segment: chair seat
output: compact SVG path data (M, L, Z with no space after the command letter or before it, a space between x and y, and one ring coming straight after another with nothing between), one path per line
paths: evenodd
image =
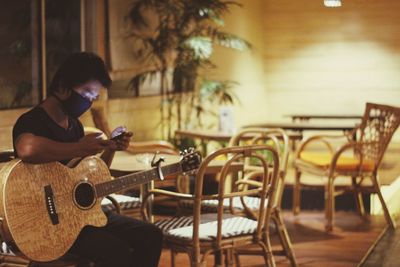
M192 225L193 221L193 217L185 216L187 217L182 217L163 220L155 223L159 228L161 228L165 235L176 238L187 239L192 239L193 229ZM227 218L222 220L222 237L226 238L248 234L252 234L256 232L257 226L257 221L252 220L247 218L234 216L230 216ZM202 240L215 240L217 233L217 220L208 221L207 218L205 222L200 223L199 230L199 238Z
M133 197L125 195L117 194L112 194L111 196L117 201L119 205L121 210L125 210L129 209L138 208L140 207L141 203L140 199L137 197ZM101 203L103 210L108 211L114 210L115 208L111 201L109 199L105 198L104 198Z
M328 153L310 152L302 152L300 157L302 161L315 165L321 168L328 169L331 163L332 159L332 155ZM336 164L336 171L357 171L360 165L360 160L349 156L340 156ZM375 167L375 162L372 160L364 159L361 165L361 171L373 171Z
M161 229L164 234L168 232L169 230L176 229L183 227L189 226L193 224L193 217L191 216L183 216L181 217L176 217L168 219L165 219L157 221L154 223L157 227Z

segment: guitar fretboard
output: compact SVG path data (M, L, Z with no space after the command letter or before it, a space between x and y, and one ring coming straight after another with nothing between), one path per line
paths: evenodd
M140 184L146 183L152 180L160 178L156 167L151 169L130 174L105 182L95 185L96 191L97 193L97 197L103 197L116 192L126 190ZM175 163L161 167L162 175L166 176L182 172L182 168L180 163Z

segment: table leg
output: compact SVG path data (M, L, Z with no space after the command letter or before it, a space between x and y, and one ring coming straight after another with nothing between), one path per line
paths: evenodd
M154 181L150 181L149 183L142 184L140 187L140 199L143 203L143 198L148 194L149 190L153 189L154 187ZM153 209L154 197L152 194L147 200L147 215L150 221L151 222L153 223L154 222Z

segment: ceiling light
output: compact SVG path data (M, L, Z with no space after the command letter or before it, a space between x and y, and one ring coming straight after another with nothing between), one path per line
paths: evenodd
M341 0L324 0L324 5L327 7L338 7L342 6Z

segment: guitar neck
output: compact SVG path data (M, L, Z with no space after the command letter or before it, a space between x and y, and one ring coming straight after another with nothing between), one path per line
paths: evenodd
M159 179L158 168L153 168L151 169L130 174L105 182L95 185L96 190L97 194L97 197L104 197L110 194L129 189L137 185L143 184L148 182L152 180ZM182 167L180 163L175 163L160 167L164 176L168 176L173 174L182 173Z

